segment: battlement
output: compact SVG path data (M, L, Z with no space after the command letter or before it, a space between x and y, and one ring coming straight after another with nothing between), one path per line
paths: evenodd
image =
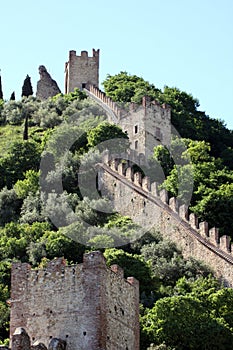
M178 201L175 197L169 198L169 193L164 189L159 191L159 184L151 181L148 176L143 176L141 172L135 172L134 164L141 165L145 164L145 158L142 154L138 160L134 153L111 157L107 151L103 156L103 163L100 167L100 173L101 181L99 181L101 193L109 197L113 202L115 210L119 211L121 214L130 216L132 219L143 227L157 227L160 232L167 238L175 241L184 251L184 255L191 256L204 261L215 271L217 276L224 281L225 285L233 287L233 277L232 273L233 257L233 244L229 236L219 236L219 230L214 227L209 227L208 223L200 221L196 215L190 211L186 205L180 205Z
M11 278L11 297L9 301L11 309L10 338L18 327L25 328L33 342L38 341L43 343L47 347L51 338L59 338L67 342L68 349L75 350L79 348L86 349L93 349L122 348L121 344L128 343L128 349L139 349L139 313L138 309L139 299L139 285L137 280L131 276L125 279L123 269L116 265L107 268L105 259L100 251L84 254L82 264L67 266L65 260L61 258L52 260L46 268L34 270L29 264L21 263L13 263ZM124 310L124 317L117 311ZM117 295L121 295L120 300Z
M90 85L99 86L99 64L100 50L92 49L92 56L88 56L88 51L82 50L80 56L76 55L76 50L69 50L69 60L65 64L65 93L73 92L75 88L83 89L84 88L89 88Z
M215 228L216 227L210 228L208 222L201 222L195 214L189 212L189 208L185 205L179 206L178 200L174 197L169 198L169 194L165 189L159 190L159 184L155 182L152 182L148 176L143 177L141 172L134 172L133 162L143 165L146 160L141 153L140 160L136 162L136 154L132 151L127 154L125 154L123 159L119 158L111 159L109 153L105 152L103 159L105 163L114 171L128 180L132 182L146 192L148 199L151 195L161 201L160 206L161 206L169 211L179 215L179 218L189 224L191 228L197 232L201 236L206 239L217 248L229 254L229 257L233 265L233 245L230 236L219 236L219 229Z
M109 120L113 122L117 119L117 120L121 117L122 113L123 112L121 108L119 108L115 102L110 98L106 96L106 94L97 87L96 87L92 85L89 88L89 92L93 95L104 104L108 106L113 113L115 114L116 118L115 120Z
M72 57L72 60L75 56L75 58L78 57L86 58L91 57L91 56L88 56L88 51L84 50L82 50L80 56L78 56L76 55L76 51L74 50L70 50L69 53L70 60ZM99 57L100 50L99 49L97 50L93 49L92 51L92 57Z
M102 106L107 113L109 122L119 125L128 136L131 144L131 148L139 153L144 153L146 158L147 158L153 154L153 150L155 146L162 144L167 146L170 145L171 137L171 109L169 105L165 104L161 104L157 101L152 101L148 96L144 96L141 104L131 103L125 104L124 108L119 106L103 92L98 88L94 86L90 86L88 90L85 90L89 96Z
M159 104L161 103L155 100L151 100L151 98L147 96L144 96L142 100L142 104L144 108L155 108L155 106L157 106L163 109L171 110L171 109L170 105L166 104L167 103Z
M91 85L89 88L90 93L99 99L102 103L107 105L115 114L117 118L118 119L123 118L128 114L132 112L135 112L140 106L140 105L133 102L126 104L127 108L127 110L119 107L116 102L115 102L105 94L106 93L102 91L97 87ZM167 110L170 115L170 113L171 108L169 105L164 103L162 104L155 100L151 100L148 96L144 96L142 100L141 106L153 110L161 110L159 111Z

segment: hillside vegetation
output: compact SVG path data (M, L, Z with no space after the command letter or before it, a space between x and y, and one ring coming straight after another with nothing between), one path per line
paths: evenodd
M0 340L7 343L9 322L9 308L6 302L10 292L10 268L12 261L29 262L35 268L46 266L47 262L55 257L64 256L69 263L80 263L84 252L93 249L102 249L109 265L116 263L124 268L126 276L135 276L140 282L141 320L141 350L146 350L151 343L155 344L153 349L233 349L233 314L232 310L233 290L223 287L213 276L209 268L193 258L184 259L181 251L171 242L163 240L159 232L150 231L137 241L130 243L130 238L140 230L130 219L104 210L107 204L104 198L97 197L93 198L87 190L83 193L78 175L80 168L85 169L85 177L89 177L90 164L100 159L98 145L107 139L122 138L122 147L128 143L127 136L119 127L107 123L105 112L81 91L77 90L69 95L58 95L45 101L40 101L32 96L24 97L19 101L0 102L0 143L1 147L0 168L1 175L0 184ZM164 91L159 90L139 77L122 72L115 76L108 76L104 83L106 94L119 103L134 101L139 103L145 94L172 105L172 121L188 148L180 154L181 158L190 157L192 162L192 169L194 180L194 189L191 204L191 210L214 226L219 226L221 234L233 235L233 223L231 215L233 208L233 142L232 131L228 130L222 121L212 119L198 110L199 102L190 95L175 88L164 87ZM167 188L172 195L177 195L178 174L191 169L185 169L186 165L180 166L175 165L167 149L159 145L155 150L151 164L159 162L163 168L166 177L161 186ZM61 219L60 225L56 226L52 218L53 212ZM73 223L67 203L79 220ZM55 191L62 180L63 192ZM174 139L172 147L179 147L179 140ZM41 159L46 160L45 166L41 166ZM185 193L179 193L181 201ZM119 248L115 248L117 239Z

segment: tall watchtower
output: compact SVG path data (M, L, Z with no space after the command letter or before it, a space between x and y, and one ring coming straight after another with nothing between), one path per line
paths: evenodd
M81 51L81 55L79 56L76 55L76 51L72 50L69 53L69 61L65 65L65 93L71 92L76 88L82 89L87 88L88 89L90 85L97 87L99 86L99 49L97 50L93 49L93 54L90 58L87 51Z

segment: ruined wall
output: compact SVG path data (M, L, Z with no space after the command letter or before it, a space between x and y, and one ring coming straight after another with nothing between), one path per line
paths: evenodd
M89 88L91 84L97 87L99 86L99 49L97 50L93 49L93 56L89 57L87 51L82 51L80 56L76 56L76 51L73 50L69 52L69 61L65 65L65 93L71 92L76 88L82 89L83 88Z
M52 338L57 338L65 340L67 344L67 350L113 350L118 349L139 350L139 346L134 345L139 343L138 310L139 297L137 281L133 278L125 280L122 275L121 270L115 265L112 271L106 267L105 259L100 252L93 252L84 255L83 265L66 266L62 259L53 260L45 270L32 270L29 264L14 263L12 268L10 337L17 328L22 326L28 333L33 342L39 341L47 346Z
M225 286L233 287L233 244L230 244L230 240L229 236L219 237L217 228L208 228L208 223L204 222L198 222L198 218L193 214L188 215L188 208L183 205L178 208L178 204L175 198L168 199L168 193L164 190L159 193L157 183L150 184L150 180L148 177L142 178L140 173L133 174L133 169L125 162L120 164L118 160L110 163L110 167L106 164L100 166L99 173L98 185L102 195L107 196L112 202L114 208L123 215L128 215L137 223L146 229L154 227L161 232L164 238L174 241L182 250L184 257L189 257L191 256L204 262L212 268L218 278L223 281Z

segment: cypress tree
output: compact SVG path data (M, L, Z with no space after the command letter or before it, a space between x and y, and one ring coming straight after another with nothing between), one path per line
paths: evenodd
M26 115L25 120L24 127L23 138L24 142L26 140L28 140L28 115Z
M3 99L3 94L2 87L1 74L0 75L0 99L4 100Z
M28 96L33 95L33 91L31 83L31 77L30 79L29 75L27 75L24 81L24 83L22 87L22 97L24 96L26 97L30 97Z
M15 100L15 92L13 91L10 97L10 100Z

